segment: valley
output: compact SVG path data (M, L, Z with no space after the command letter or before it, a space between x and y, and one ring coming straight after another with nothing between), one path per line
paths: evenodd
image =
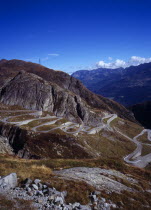
M88 135L92 135L92 139L94 134L95 135L99 135L101 139L101 134L102 130L107 132L109 131L116 132L125 138L126 138L132 142L136 145L136 149L130 154L123 158L126 163L131 164L135 166L143 168L147 166L151 159L151 153L141 156L144 144L145 145L150 149L151 152L151 130L144 129L138 134L132 138L122 132L119 128L115 126L111 126L118 117L116 114L107 114L103 117L101 118L100 116L101 121L100 125L96 127L85 126L84 123L80 124L68 121L63 118L59 117L57 117L47 112L40 111L22 110L0 110L0 116L1 114L0 122L7 124L9 124L25 129L43 134L43 133L47 133L51 135L51 132L57 131L59 130L65 134L63 135L71 134L69 135L77 136ZM147 133L147 137L145 136L146 140L144 140L150 142L147 144L143 143L138 140L140 136L142 136L146 133Z

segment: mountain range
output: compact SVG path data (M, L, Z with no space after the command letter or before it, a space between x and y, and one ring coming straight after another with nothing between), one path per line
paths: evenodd
M76 72L72 74L72 76L78 79L89 89L95 93L114 100L124 105L125 106L129 106L147 101L151 100L151 63L146 63L138 66L133 66L123 69L125 68L111 69L106 69L102 68L91 70L84 70L76 71Z

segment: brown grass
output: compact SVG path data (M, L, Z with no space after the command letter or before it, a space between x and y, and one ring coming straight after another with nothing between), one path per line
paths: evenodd
M46 131L50 130L57 127L55 126L57 125L53 124L51 125L44 125L38 128L37 127L37 131Z
M150 153L151 153L151 146L147 145L145 145L143 144L142 150L142 154L140 155L144 156Z
M72 181L64 180L54 177L54 175L52 171L52 169L59 169L62 167L66 168L67 167L74 167L82 165L84 165L84 161L82 160L78 162L77 160L65 160L61 159L57 160L28 160L17 158L11 156L7 156L1 155L0 158L0 174L2 175L6 175L13 172L17 173L20 182L26 178L30 178L33 179L38 178L42 180L42 182L46 182L50 183L50 187L55 187L56 189L61 191L66 190L68 191L67 202L76 202L74 201L80 202L83 204L87 204L89 200L88 201L88 196L90 192L94 191L94 188L83 182ZM13 205L12 202L11 205Z
M103 119L103 122L106 123L107 123L107 122L110 118L111 117Z
M1 103L0 104L0 109L3 110L26 110L22 107L17 105L13 105L11 106Z
M32 206L32 201L20 199L17 198L12 200L12 199L5 195L1 195L0 193L0 209L3 210L20 210L18 209L25 210L32 210L36 209Z
M40 176L46 175L46 177L42 177L47 179L48 177L53 175L52 169L53 170L57 170L66 168L79 167L99 167L109 169L114 169L124 173L128 173L133 175L139 179L139 177L144 178L147 180L151 179L151 172L144 169L137 168L126 164L121 160L118 158L107 158L87 159L52 159L32 160L27 160L12 156L4 155L0 154L0 174L2 175L6 175L9 173L16 171L16 173L19 173L18 176L23 178L22 173L24 174L24 172L29 175L25 178L29 177ZM37 167L39 171L40 170L42 174L35 173L37 172Z
M42 180L42 182L46 182L50 183L50 187L54 187L60 191L67 190L68 194L66 201L69 202L79 202L82 204L88 204L88 194L93 191L95 191L93 187L83 182L79 181L70 180L65 180L58 177L54 176L53 172L54 168L55 170L63 168L80 167L99 167L109 169L114 169L122 172L126 174L130 174L134 178L136 178L140 183L132 187L137 190L148 189L148 182L151 178L151 172L147 171L148 170L141 169L127 165L119 159L114 158L88 159L84 160L84 159L77 160L71 159L56 159L34 160L29 160L21 159L16 157L4 155L0 155L0 175L6 175L13 172L16 172L19 178L19 182L26 178L30 178L33 179L38 178ZM118 199L118 194L110 194L106 197L118 204L119 200L120 201L124 202L124 206L126 205L126 201L128 201L130 195L121 194ZM120 182L128 186L132 186L128 182L124 180L120 180ZM137 200L138 202L140 194L135 194ZM146 197L147 200L149 198L144 196L143 203ZM137 207L136 203L134 202ZM132 204L127 204L130 205Z
M27 129L31 129L31 128L42 124L45 123L49 122L56 119L57 118L54 118L50 119L38 119L40 120L36 119L31 122L30 122L26 125L20 126L23 128Z
M145 133L138 138L136 139L139 141L143 143L150 144L151 144L151 141L148 140L148 136L146 131Z
M117 118L110 123L111 127L115 127L117 128L126 135L130 137L131 138L132 138L139 134L143 129L144 128L139 125L135 123L131 122L127 120L124 120L118 117L119 118Z
M13 117L9 119L9 122L15 122L27 120L34 119L34 116L30 115L22 115L24 116L19 116Z
M133 192L123 191L123 192L119 194L114 192L110 194L106 194L106 192L102 192L103 197L104 197L108 200L113 200L111 201L117 205L117 207L116 209L121 209L126 210L130 209L135 210L143 210L150 209L151 203L150 193L145 192L143 193L137 192ZM148 205L148 209L147 207Z
M27 112L0 112L0 116L2 119L6 117L11 117L11 115L14 119L16 115L17 118L17 115L26 114L27 114L28 116L29 112L25 113ZM29 116L30 116L30 115L29 114Z
M97 153L101 154L101 157L105 157L108 158L113 157L124 158L122 157L130 153L136 148L135 144L126 138L122 136L117 133L103 130L98 134L91 135L83 134L79 135L77 139L79 143L90 151L94 153L94 154ZM114 140L109 140L112 138Z
M67 122L67 120L63 118L59 120L54 124L59 125L60 125Z
M10 157L8 158L3 158L4 156L0 158L0 174L2 175L6 175L10 173L17 172L18 177L22 180L28 177L33 178L33 179L37 177L37 178L41 178L42 177L45 179L49 178L53 175L52 170L43 164L36 164L36 161L31 160L27 160Z
M50 183L50 187L55 187L57 190L62 191L67 191L68 193L66 198L66 202L69 203L80 202L82 204L88 204L89 202L89 194L95 190L95 188L91 186L84 182L80 181L68 180L56 178L53 178Z

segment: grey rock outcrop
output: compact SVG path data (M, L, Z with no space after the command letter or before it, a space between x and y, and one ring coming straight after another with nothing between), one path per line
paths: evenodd
M82 123L80 122L84 122L86 124L96 125L100 122L100 118L94 113L92 113L90 108L84 100L79 96L71 92L60 87L56 84L51 82L47 82L40 77L36 75L29 73L24 72L26 71L22 71L10 81L1 89L0 96L0 101L5 104L10 105L18 105L23 107L27 109L36 110L40 110L52 112L57 116L64 117L71 121Z
M84 181L90 185L91 185L97 189L98 190L104 189L105 190L109 192L118 192L118 193L124 190L129 191L133 190L132 189L121 183L113 179L112 180L112 176L118 177L119 178L124 177L129 183L134 182L135 184L135 180L131 179L123 174L118 172L119 171L107 170L99 168L78 167L76 167L74 168L66 169L58 171L55 171L55 173L64 179L71 180L69 179L74 179L82 181Z
M0 188L4 188L8 189L15 188L17 185L17 177L16 173L12 173L8 175L1 178L0 181Z
M63 135L56 133L51 133L47 134L43 133L39 134L38 132L33 134L33 132L21 128L17 126L11 125L13 124L0 123L0 135L5 136L5 138L9 144L9 148L11 148L13 152L13 154L18 154L16 155L22 158L29 159L51 158L92 158L92 154L89 153L91 152L84 150L86 149L76 142L76 137L68 135ZM59 150L63 153L58 154L58 150ZM53 149L56 148L57 143L57 149Z
M10 145L9 142L8 138L1 136L0 137L0 153L3 154L8 154L12 155L13 154L13 150Z
M130 120L131 121L136 122L131 112L121 105L109 99L105 98L100 95L97 95L88 90L80 81L64 72L52 70L45 67L41 65L35 63L27 62L21 60L17 60L13 59L15 60L2 60L0 63L0 88L1 88L5 86L10 83L11 80L22 70L23 70L28 73L31 73L35 75L38 75L41 79L51 83L55 84L60 87L63 92L69 91L72 95L74 95L78 96L90 106L91 108L96 109L101 111L105 111L114 114L116 113L119 117ZM33 90L29 89L28 90L29 85L27 85L27 91L31 92ZM72 111L70 114L72 115Z

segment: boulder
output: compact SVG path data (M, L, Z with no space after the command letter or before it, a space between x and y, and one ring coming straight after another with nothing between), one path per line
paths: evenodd
M38 190L38 186L34 184L32 184L32 187L36 190Z
M36 185L40 183L42 181L39 179L35 179L34 182Z
M12 173L8 175L1 178L0 179L0 187L9 189L14 188L17 186L17 174L16 173Z
M64 202L63 198L58 196L55 198L55 203L59 205L59 204L63 204Z

